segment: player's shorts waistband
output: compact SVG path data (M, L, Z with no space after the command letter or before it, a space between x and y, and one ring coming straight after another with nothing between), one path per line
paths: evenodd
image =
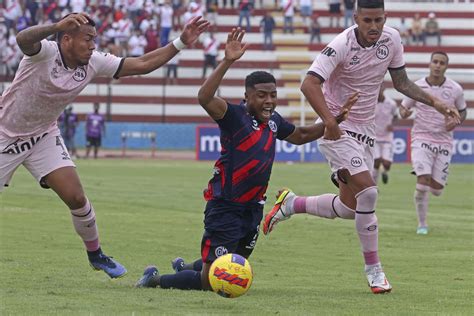
M374 147L375 139L375 138L369 136L361 133L354 132L349 130L345 130L346 134L353 138L362 143L364 143L370 147Z

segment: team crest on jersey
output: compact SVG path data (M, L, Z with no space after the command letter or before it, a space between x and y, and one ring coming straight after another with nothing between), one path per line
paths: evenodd
M450 91L446 90L444 90L441 95L443 98L444 99L450 99L452 95Z
M376 55L379 59L383 60L387 58L389 54L389 48L385 45L379 45L376 51Z
M253 119L252 122L252 128L255 130L260 130L259 124L257 120L255 119Z
M87 75L87 73L84 67L78 67L75 71L73 75L73 79L78 82L84 81Z
M275 133L277 132L277 127L276 123L272 120L269 120L268 125L271 131Z

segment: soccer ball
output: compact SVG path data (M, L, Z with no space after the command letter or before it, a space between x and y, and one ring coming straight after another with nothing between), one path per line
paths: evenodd
M226 254L216 259L211 265L209 273L209 280L213 291L222 296L228 298L233 298L238 297L246 293L249 289L252 283L253 277L252 269L248 261L243 257L237 254Z

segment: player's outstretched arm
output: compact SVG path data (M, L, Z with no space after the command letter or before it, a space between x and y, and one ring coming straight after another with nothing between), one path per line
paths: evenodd
M301 86L301 91L304 95L312 107L322 120L326 128L324 132L324 138L330 140L335 140L339 139L342 133L335 118L328 109L323 93L321 86L322 82L318 77L311 75L306 75L306 76Z
M448 106L441 101L425 92L418 86L410 80L407 76L405 68L400 69L390 70L389 69L395 89L401 93L412 99L423 103L433 107L439 112L447 117L451 117L453 121L457 124L461 123L460 116L458 110L454 107Z
M60 32L71 31L79 27L83 24L89 24L88 17L84 14L80 13L78 14L71 14L66 17L58 22L53 24L47 25L43 25L33 26L26 29L22 31L17 34L16 39L18 45L23 53L27 55L35 55L40 51L41 47L40 41L48 37L53 34Z
M159 48L139 57L130 58L126 58L120 71L117 77L121 77L148 73L157 69L166 63L171 59L182 49L188 45L196 41L200 35L207 29L210 23L206 20L202 19L202 17L198 16L189 21L178 39L164 47Z
M325 131L325 127L324 123L319 123L309 126L305 126L297 127L293 133L285 139L287 141L293 144L299 145L307 143L315 140L322 137ZM337 125L343 121L348 117L350 110L353 105L358 99L360 93L355 93L346 101L339 114L335 118Z
M200 104L213 119L216 120L221 119L225 114L227 110L227 105L226 101L219 97L216 97L215 94L225 74L232 64L244 54L249 45L249 44L242 42L245 32L239 28L232 30L228 35L225 50L225 57L206 80L198 92L198 99Z

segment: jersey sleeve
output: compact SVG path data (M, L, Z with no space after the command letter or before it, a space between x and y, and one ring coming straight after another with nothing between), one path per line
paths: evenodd
M96 76L104 77L113 78L117 79L125 58L121 58L109 53L105 53L94 51L91 60L93 64L95 69L97 69L97 73Z
M38 53L37 53L33 55L24 55L24 59L33 62L38 62L52 58L57 52L57 44L56 42L43 39L40 43L41 47Z
M216 120L216 122L222 130L225 130L230 132L238 130L242 125L242 118L245 114L245 110L244 106L227 103L227 110L223 118Z
M460 92L458 96L455 100L455 102L454 102L457 109L461 111L462 110L466 110L467 106L464 96L464 94L462 88L460 88Z
M283 140L293 133L296 128L293 124L287 121L282 117L281 117L279 113L275 112L274 111L274 116L272 119L276 122L278 127L277 134L277 138L281 140Z
M342 62L346 53L346 47L344 39L343 34L341 34L333 39L321 52L316 58L308 70L307 74L313 75L319 78L323 82L329 78L331 74L338 65L338 64Z
M405 65L404 57L403 56L404 50L400 36L399 32L395 30L392 34L392 38L394 45L394 54L392 59L388 67L388 69L399 69L404 67Z

